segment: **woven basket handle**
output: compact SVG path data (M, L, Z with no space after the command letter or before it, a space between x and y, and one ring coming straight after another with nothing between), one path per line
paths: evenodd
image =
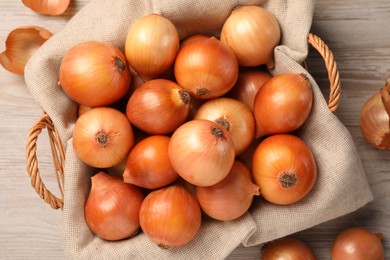
M27 171L31 179L31 183L34 188L41 198L53 208L58 209L63 207L63 197L64 173L65 151L59 135L52 121L48 115L44 113L29 131L26 147L27 159ZM62 197L60 199L48 190L42 181L38 166L37 153L37 144L38 136L46 127L49 137L53 161L59 189ZM308 38L308 43L314 47L321 55L324 59L327 70L330 83L330 94L328 102L328 106L331 111L335 112L338 106L340 99L340 86L339 75L335 61L332 53L323 41L317 36L309 33Z

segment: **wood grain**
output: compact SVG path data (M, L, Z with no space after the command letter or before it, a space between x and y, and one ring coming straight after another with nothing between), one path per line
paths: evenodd
M349 130L356 144L375 197L374 201L355 212L311 228L293 235L307 243L314 249L318 259L329 259L329 249L333 240L340 231L351 226L362 226L376 232L383 232L385 237L383 241L387 259L390 259L390 172L390 151L379 151L367 144L361 135L359 128L359 113L366 99L384 85L385 80L390 74L390 29L389 24L390 2L386 0L342 0L336 1L317 0L311 31L321 37L333 52L339 68L342 90L341 102L336 114ZM0 259L65 259L60 240L61 228L61 211L53 210L40 199L31 186L26 170L25 153L25 143L28 130L43 112L33 99L26 88L23 77L12 74L0 67L0 147ZM0 0L0 50L4 50L4 42L9 32L19 26L34 25L41 26L55 33L62 29L66 22L90 0L74 0L65 14L59 17L44 16L35 13L23 5L21 1ZM56 181L54 176L47 136L41 133L38 143L39 166L46 184L52 191L56 191ZM311 48L307 62L309 70L322 89L325 96L329 95L327 75L322 58ZM260 247L240 247L232 252L228 259L260 259Z

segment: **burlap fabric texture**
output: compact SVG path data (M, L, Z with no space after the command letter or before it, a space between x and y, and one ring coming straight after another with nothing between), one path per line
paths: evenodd
M246 246L257 245L316 225L354 211L373 199L368 183L352 138L347 130L334 114L329 111L326 102L315 81L300 64L305 60L308 52L307 36L311 26L314 9L314 0L196 0L114 0L92 0L69 21L65 28L47 41L30 60L26 69L25 79L31 94L53 121L66 148L65 178L62 238L64 251L68 259L224 259L233 250L242 243ZM276 67L270 72L274 75L286 72L306 73L310 80L314 94L314 102L312 111L307 121L298 133L311 147L318 165L318 180L312 192L302 201L290 206L278 206L267 203L260 199L255 202L249 213L234 221L224 222L204 220L200 231L192 242L182 247L171 250L162 249L155 245L142 233L131 239L115 242L107 242L95 236L86 225L84 218L84 205L90 189L90 176L97 172L79 161L75 154L71 143L72 132L77 115L77 105L69 99L57 85L59 66L64 53L77 43L92 40L110 42L123 50L127 32L132 23L139 17L151 13L158 13L170 19L177 27L181 38L199 32L217 34L223 23L234 8L240 5L261 5L273 13L277 18L282 30L281 44L275 50Z

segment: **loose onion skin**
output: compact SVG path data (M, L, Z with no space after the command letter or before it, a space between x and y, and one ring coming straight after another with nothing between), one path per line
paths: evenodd
M234 146L233 142L229 134L224 127L212 121L201 119L196 119L188 122L179 127L172 135L169 145L169 157L173 167L182 178L193 185L202 186L210 186L219 182L227 176L234 162L235 157Z
M168 185L177 179L178 175L170 163L168 152L170 137L158 135L148 137L137 143L131 151L127 160L125 170L123 174L124 182L133 184L148 189L156 189Z
M359 227L353 227L345 230L340 233L335 240L332 245L331 250L331 260L384 260L384 248L380 240L383 236L381 233L375 234L363 228Z
M159 135L171 133L178 127L185 122L190 110L190 100L191 98L187 91L186 91L177 84L175 82L164 79L155 79L146 82L136 89L129 99L126 109L126 113L131 123L144 132L155 135Z
M92 107L105 106L111 105L122 98L128 91L130 87L131 77L126 58L119 48L111 44L102 42L91 41L78 44L69 50L62 59L59 71L59 84L69 98L80 104Z
M63 14L67 9L69 5L70 1L71 0L22 0L23 4L39 14L50 15L54 16Z
M152 14L141 17L133 23L128 32L125 44L125 54L130 63L131 67L146 81L154 78L161 74L173 65L177 53L179 49L179 36L175 26L171 21L160 15L156 14Z
M238 155L245 151L249 146L254 136L255 128L254 116L248 106L241 102L232 98L220 97L208 101L202 105L194 116L194 119L204 119L216 122L224 127L230 133L235 149L235 154Z
M254 153L252 160L252 172L255 184L259 186L261 191L261 195L269 202L280 205L288 205L299 201L305 197L312 189L317 179L317 169L315 160L310 148L302 139L290 134L278 134L266 138L259 144Z
M218 97L224 95L232 88L236 81L238 76L238 65L237 60L232 50L226 45L214 37L210 37L206 39L200 38L194 41L190 41L181 48L176 58L174 66L174 73L178 84L188 91L193 96L200 99L208 99Z
M257 66L265 64L269 68L274 68L274 61L273 52L275 47L279 44L281 35L280 27L274 15L262 7L256 6L240 6L235 9L227 19L224 24L221 31L221 41L225 43L231 47L235 53L240 65L245 66Z
M254 102L254 113L256 125L256 130L255 137L258 138L272 134L279 134L292 132L297 129L305 122L311 111L313 100L312 90L308 78L303 74L284 73L273 77L266 82L259 90L256 95Z
M287 238L281 238L270 242L266 244L262 247L261 254L261 259L264 260L315 260L317 259L310 247L301 241L296 239L285 237Z
M120 178L108 175L104 172L100 172L90 178L92 182L91 190L85 205L85 218L88 225L92 232L93 232L102 239L114 241L128 238L137 234L140 226L139 217L140 208L145 196L139 187L129 184L124 183Z
M223 221L230 221L238 218L247 212L254 198L252 197L260 195L259 187L253 183L251 174L248 168L242 163L236 160L233 165L231 170L227 176L220 182L214 185L207 187L196 187L196 196L203 211L209 216L215 219Z
M369 98L364 105L360 113L360 129L363 136L366 141L376 148L381 150L390 149L390 124L389 115L386 109L386 103L389 103L389 96L390 88L390 79L387 79L385 87L380 92L376 93Z
M143 231L151 240L159 246L166 249L175 248L186 244L193 240L193 239L200 229L201 223L201 212L200 207L195 197L182 186L177 184L153 191L147 195L141 206L140 213L140 224Z
M100 168L109 168L119 163L126 158L134 144L134 134L130 123L126 116L115 109L106 107L98 107L90 110L81 115L76 121L73 134L73 144L76 154L81 161L93 167Z
M247 69L242 69L239 74L237 80L235 84L231 90L227 95L227 96L238 100L242 102L247 105L253 112L254 100L256 95L261 86L268 80L273 76L267 71L262 69L254 68L256 69L249 68Z

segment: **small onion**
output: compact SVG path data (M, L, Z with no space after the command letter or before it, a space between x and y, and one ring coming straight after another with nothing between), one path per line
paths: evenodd
M124 183L120 178L108 175L104 172L100 172L91 177L92 187L85 205L85 220L92 232L103 239L115 241L131 237L137 234L140 226L139 217L140 208L145 196L139 187L129 184Z
M71 0L22 0L23 4L39 14L50 15L54 16L63 14L67 9L69 5L70 1Z
M229 174L220 182L214 185L207 187L196 187L196 196L203 211L209 216L215 219L223 221L230 221L238 218L245 214L251 205L254 196L260 195L259 187L252 182L252 177L250 171L244 164L239 161L235 161Z
M368 230L360 227L351 227L341 232L337 237L333 243L331 249L331 259L334 260L384 260L384 248L381 242L383 235L382 233L375 234Z
M259 144L254 153L252 160L252 172L255 184L259 186L261 191L261 195L268 201L275 204L285 205L294 203L302 199L312 190L317 178L317 169L315 160L310 148L302 139L290 134L278 134L266 138Z
M186 244L193 240L193 239L200 229L201 223L201 209L195 197L182 186L178 185L172 185L149 193L143 202L140 209L140 224L143 231L151 240L159 246L166 249L175 248Z
M180 50L177 56L174 66L174 72L177 82L192 95L200 99L208 99L222 96L230 90L236 82L238 75L238 64L235 56L232 50L226 45L214 37L210 37L205 39L201 38L187 43Z
M171 137L159 135L151 136L144 139L135 145L129 154L123 176L125 183L131 183L138 186L149 189L156 189L168 185L177 179L178 175L173 168L169 160L168 149L170 138Z
M290 238L284 237L286 238L281 238L267 243L262 247L261 252L261 259L264 260L315 260L317 259L311 248L308 245L301 241L296 239Z
M190 107L189 103L191 98L189 94L177 84L175 82L163 79L155 79L146 82L137 88L131 96L127 104L126 113L131 123L146 133L155 134L167 134L172 132L183 123L185 122L189 113Z
M378 149L383 150L390 149L390 123L388 111L390 111L390 102L389 104L390 96L390 79L388 79L384 88L381 89L381 91L376 93L369 98L364 105L360 113L360 129L363 136L366 141ZM388 109L385 107L389 107Z
M180 176L189 183L199 186L210 186L219 182L227 176L230 171L235 159L234 145L230 135L224 127L212 121L201 119L196 119L188 122L179 127L172 135L169 145L169 157L173 167Z
M124 114L112 108L104 107L98 107L82 114L76 121L73 133L73 144L76 154L81 161L93 167L100 168L109 168L119 163L126 158L134 144L134 136L130 122Z
M173 65L177 53L179 49L179 36L175 26L169 19L157 14L151 14L142 17L135 21L129 29L125 43L125 53L131 67L145 80L149 80L154 78L161 74Z
M69 50L62 59L59 71L59 83L62 88L69 98L81 104L93 107L110 105L121 99L128 91L130 87L131 76L126 59L124 55L119 48L108 43L91 41L78 44Z
M305 122L311 111L313 100L312 90L308 78L303 74L297 74L285 73L273 77L266 82L259 90L256 95L254 102L254 114L256 125L256 130L255 137L257 138L268 135L273 134L289 133L297 129Z
M42 44L52 36L52 33L41 27L35 26L29 27L20 27L15 29L11 31L7 37L5 44L6 50L0 53L0 64L7 70L15 74L24 75L24 69L26 64L32 55Z
M273 54L274 48L280 43L281 32L278 22L274 15L262 7L256 6L240 6L234 10L224 23L221 33L221 41L224 42L232 48L236 55L240 65L245 66L256 66L265 64L270 68L274 68L274 61Z
M237 80L235 84L231 90L227 95L227 96L238 100L249 106L252 112L253 110L254 100L257 93L261 86L268 80L272 77L270 73L264 70L255 68L257 69L242 69L239 74Z
M208 101L202 105L194 116L194 119L204 119L216 122L224 127L230 133L235 149L235 154L238 155L245 151L249 146L254 136L255 130L254 116L248 106L237 100L230 98L222 97L220 98L216 98Z

